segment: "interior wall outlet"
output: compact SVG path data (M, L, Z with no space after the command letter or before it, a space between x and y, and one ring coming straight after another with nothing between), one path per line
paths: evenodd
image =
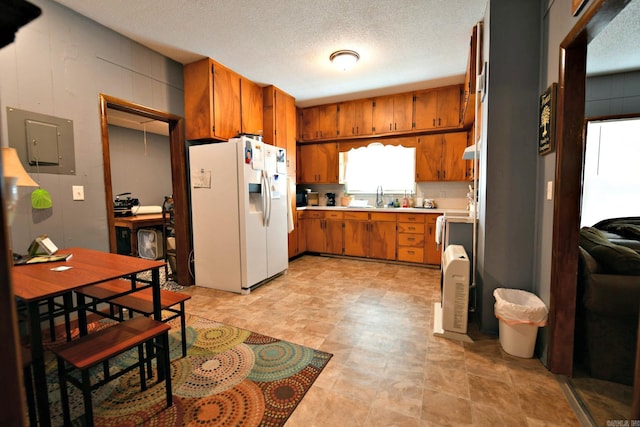
M553 196L553 183L552 181L548 181L547 184L546 199L548 200L552 200Z
M74 201L82 201L85 199L84 196L84 187L82 186L72 186L73 198Z

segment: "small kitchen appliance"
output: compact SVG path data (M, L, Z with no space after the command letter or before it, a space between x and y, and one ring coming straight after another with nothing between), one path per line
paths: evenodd
M325 195L327 199L327 206L336 206L336 194L334 193L326 193Z
M307 199L308 197L307 204L309 206L319 206L319 192L309 191L307 194Z
M296 192L296 207L302 207L307 206L308 202L308 194L306 190L302 189L297 189Z

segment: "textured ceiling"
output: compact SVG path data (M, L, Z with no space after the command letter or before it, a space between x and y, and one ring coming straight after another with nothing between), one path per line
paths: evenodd
M298 107L372 95L387 94L463 82L472 27L484 16L487 0L248 0L55 0L60 3L183 64L205 57L210 57L261 85L273 84L295 97ZM332 51L350 49L359 52L361 59L352 70L345 72L333 68L328 59Z
M387 94L462 82L467 62L469 38L473 27L484 16L488 0L194 0L54 0L59 3L180 63L188 63L208 56L261 85L273 84L295 97L297 105L301 107L364 97ZM588 47L588 73L592 75L640 69L640 0L633 0ZM345 72L334 69L328 61L329 53L341 49L351 49L359 52L361 59L352 70Z
M587 69L589 75L594 75L636 70L640 69L640 0L632 0L602 31L588 46Z

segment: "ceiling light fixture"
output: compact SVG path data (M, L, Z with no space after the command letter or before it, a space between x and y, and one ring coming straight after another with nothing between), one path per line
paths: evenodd
M338 68L345 71L351 68L358 61L360 56L357 52L350 50L338 50L340 51L333 52L330 56L330 61Z

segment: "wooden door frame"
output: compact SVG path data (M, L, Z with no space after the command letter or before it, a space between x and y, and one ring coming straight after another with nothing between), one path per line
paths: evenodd
M600 32L631 0L596 0L581 17L560 45L560 57L557 112L557 137L554 202L553 217L553 235L551 261L549 327L547 358L547 366L550 371L559 374L572 376L573 366L578 264L578 242L580 222L580 209L584 144L583 139L585 100L587 46Z
M107 112L109 108L133 114L168 123L169 132L172 181L175 215L177 279L178 284L186 286L194 284L190 272L189 260L192 249L190 219L188 195L185 138L184 118L169 113L163 112L107 95L99 94L105 191L105 198L109 235L109 245L111 253L117 251L113 202L114 198L112 187L111 164L109 144L108 121Z

